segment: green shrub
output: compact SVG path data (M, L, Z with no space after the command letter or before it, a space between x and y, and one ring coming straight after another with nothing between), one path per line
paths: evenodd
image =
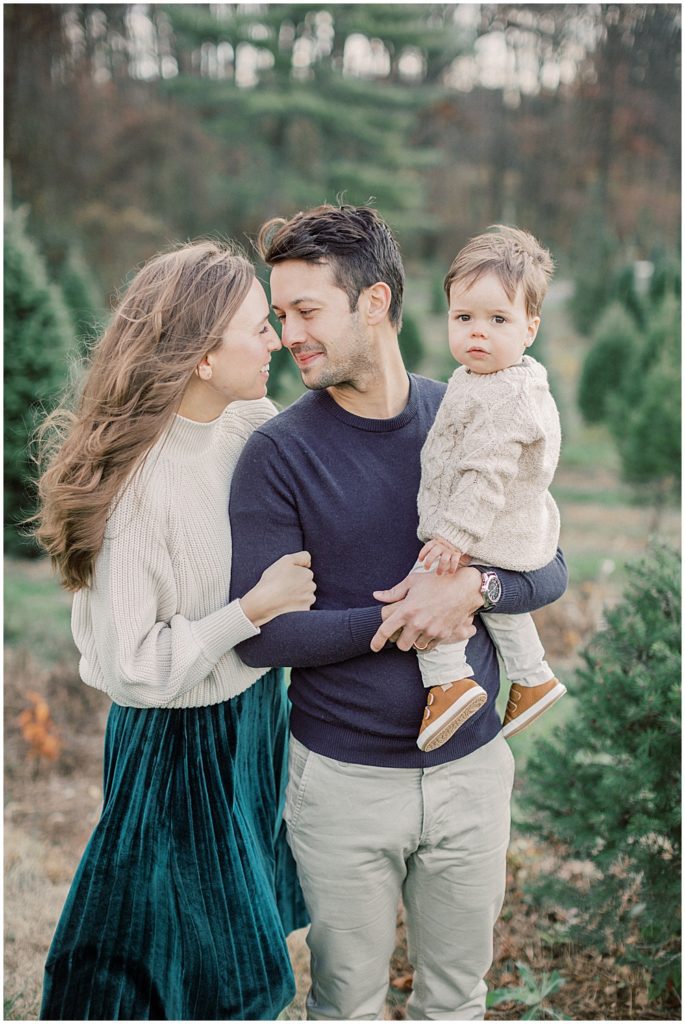
M594 342L583 363L578 388L578 405L586 423L592 424L606 421L609 401L611 396L621 392L639 346L638 331L634 320L620 303L614 301L604 312L599 321Z
M68 355L74 344L73 331L67 309L58 288L49 283L43 260L25 231L21 216L15 212L6 219L4 247L4 357L5 361L4 452L4 483L5 549L12 553L37 554L37 547L23 534L19 524L36 509L33 489L34 469L29 450L30 439L38 420L57 398L66 381Z
M577 672L575 714L547 740L541 740L529 760L522 804L529 814L528 827L563 846L569 858L592 861L596 872L584 891L560 878L548 878L537 884L537 894L577 909L577 923L569 929L571 939L619 954L622 961L640 965L650 972L655 994L679 984L680 880L681 849L680 746L680 563L675 551L656 545L641 563L628 567L628 584L621 602L606 613L606 626L595 636L584 653L584 667Z

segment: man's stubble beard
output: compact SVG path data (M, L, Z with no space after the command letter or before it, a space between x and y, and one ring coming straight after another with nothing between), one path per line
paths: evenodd
M368 335L360 325L356 323L352 332L354 344L344 361L336 366L324 367L316 381L308 382L302 377L303 384L309 390L324 390L332 387L357 391L364 390L368 381L377 377L379 370L371 355Z

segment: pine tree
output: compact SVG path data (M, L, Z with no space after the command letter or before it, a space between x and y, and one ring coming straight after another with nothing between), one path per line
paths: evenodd
M681 474L681 424L680 401L681 356L680 345L680 305L673 296L668 294L650 314L644 340L637 358L628 367L622 390L607 403L608 424L617 445L621 459L622 475L627 482L649 490L655 505L659 506L669 494L679 489Z
M57 397L66 380L68 354L73 350L74 340L70 317L59 289L49 282L41 255L27 235L20 214L14 213L7 218L5 225L4 256L5 388L4 424L4 485L5 545L7 552L35 555L38 551L19 526L35 508L33 489L35 469L30 456L30 440L38 419Z
M597 873L586 892L556 877L543 880L538 893L580 910L580 921L570 931L570 938L604 948L621 949L624 962L642 964L651 974L655 991L679 983L680 873L681 846L680 741L681 658L680 653L680 563L675 550L655 545L644 560L628 568L628 583L621 602L606 613L606 626L595 636L584 653L584 667L578 671L574 688L574 715L548 740L539 741L528 764L523 803L531 815L525 825L564 847L567 857L592 861Z
M616 273L612 291L618 301L631 316L634 322L640 329L644 328L648 314L648 304L638 292L636 281L636 272L634 263L629 263L623 267Z
M436 272L431 276L430 289L430 312L436 315L443 315L447 313L448 304L444 288L444 283L445 273Z
M104 312L98 298L98 288L93 276L79 251L73 248L69 248L59 272L58 280L64 300L70 313L81 354L85 356L91 343L96 339L101 330L104 320Z
M602 203L596 189L588 201L585 213L580 219L575 232L572 259L575 266L573 295L570 300L569 307L577 330L584 335L589 335L602 312L613 298L613 271L618 245L602 212Z
M655 254L652 260L654 269L649 282L649 298L653 306L657 306L668 294L678 299L681 294L681 268L679 259L674 255L661 251Z
M424 356L424 349L419 329L416 321L410 314L404 313L402 327L399 336L399 343L404 362L408 371L412 372L417 370L421 363Z
M439 159L434 149L407 145L421 112L433 98L429 88L419 89L399 76L399 63L406 47L421 48L432 68L443 52L456 56L455 42L430 21L420 4L396 8L385 5L334 5L328 8L285 4L252 10L231 7L220 13L203 5L169 7L169 16L178 46L185 54L178 65L195 70L201 48L229 46L236 56L230 72L214 79L187 72L163 83L163 90L189 109L195 109L226 154L225 219L234 235L252 234L262 219L271 215L286 215L324 201L335 203L338 196L357 206L373 200L396 231L423 235L428 225L423 200L423 171ZM355 74L344 71L346 41L353 35L360 35L387 55L388 69ZM237 53L244 44L257 52L254 84L246 85L237 80Z
M632 371L635 355L639 344L637 328L634 320L620 302L613 302L604 312L599 321L593 343L583 363L578 387L578 405L586 423L592 424L606 421L611 397L621 393L628 373Z

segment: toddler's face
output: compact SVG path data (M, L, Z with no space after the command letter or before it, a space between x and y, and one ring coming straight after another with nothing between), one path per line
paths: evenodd
M457 361L479 374L493 373L519 363L525 350L534 341L540 321L539 317L530 318L527 314L522 289L518 289L513 301L509 299L497 275L490 273L483 275L467 288L464 282L456 282L451 285L448 331L450 352Z

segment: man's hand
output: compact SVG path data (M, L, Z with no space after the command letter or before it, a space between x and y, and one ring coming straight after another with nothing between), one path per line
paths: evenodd
M434 573L412 572L391 590L374 592L374 597L388 605L383 611L383 622L371 641L371 649L377 653L394 634L402 630L396 642L399 649L407 651L416 643L421 650L438 642L456 642L474 636L473 616L484 603L480 592L481 574L476 568L464 567L455 574L439 576Z

